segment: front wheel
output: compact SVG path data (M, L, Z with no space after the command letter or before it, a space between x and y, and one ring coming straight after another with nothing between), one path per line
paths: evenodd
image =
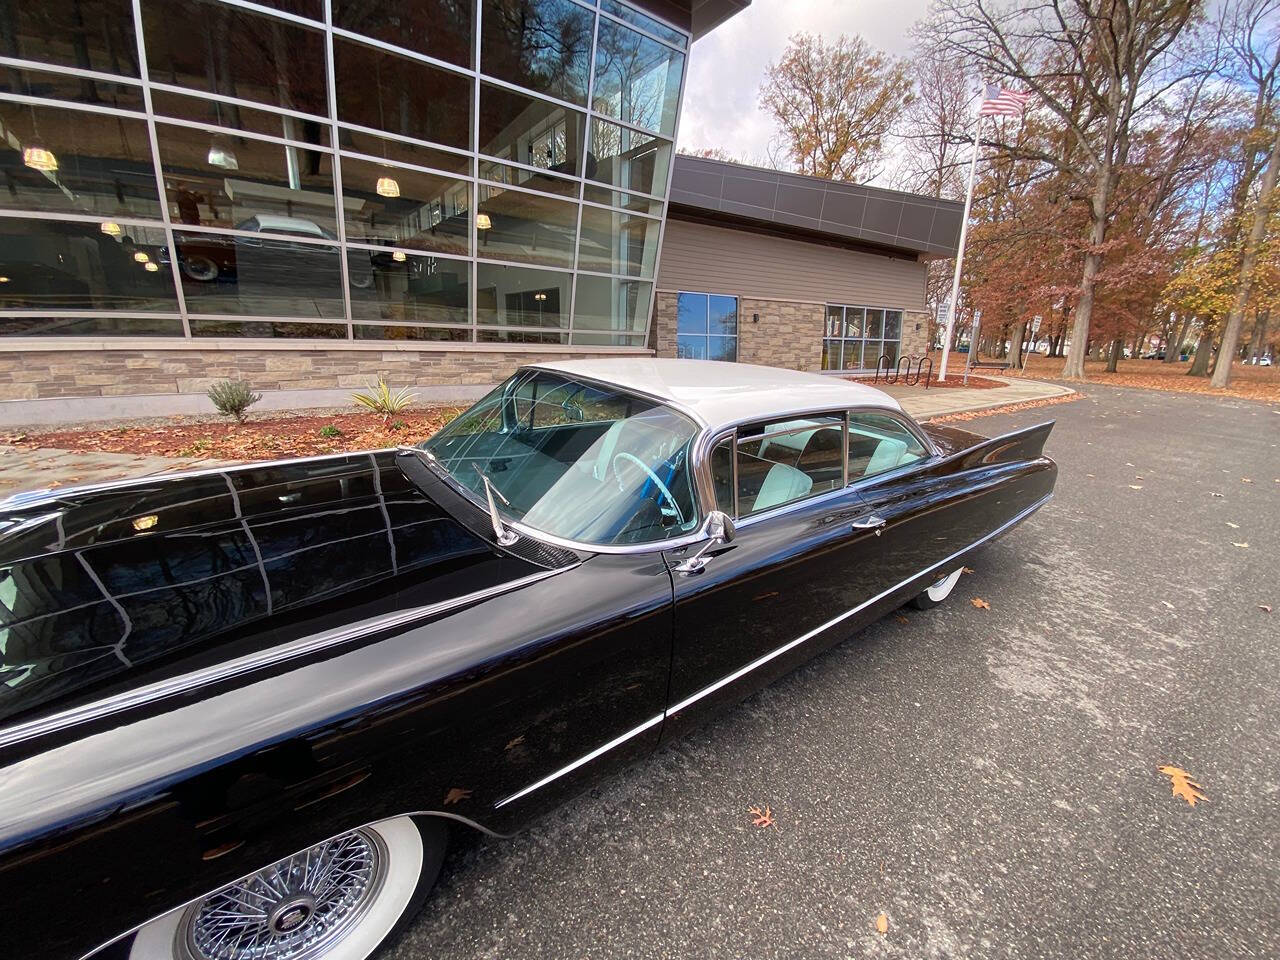
M950 595L963 572L963 568L961 567L942 577L923 592L910 600L910 605L916 609L927 610L943 602Z
M189 905L159 917L138 929L128 960L366 960L382 946L394 940L420 908L440 871L447 839L446 827L437 819L394 818L345 833L264 868Z

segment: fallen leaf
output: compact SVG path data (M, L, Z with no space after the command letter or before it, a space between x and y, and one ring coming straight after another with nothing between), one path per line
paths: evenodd
M1175 609L1173 604L1166 600L1161 601L1168 609Z
M974 569L966 566L962 568L964 574L971 574L976 573Z
M1258 608L1264 612L1270 614L1272 611L1272 606L1265 604L1259 604Z
M1246 542L1233 542L1233 546L1241 548L1248 548L1249 544Z
M877 917L875 923L877 932L882 935L887 934L888 926L888 920L887 915L882 911Z
M1241 482L1246 483L1253 483L1253 480L1249 478L1241 478Z
M1224 498L1225 496L1223 493L1213 492L1209 495L1214 498Z
M471 789L453 787L448 791L443 801L446 806L458 803L469 798L473 792Z
M767 805L762 809L756 806L749 807L749 813L753 818L753 826L760 827L776 826L771 810L770 806Z
M1137 485L1131 484L1129 485L1130 489L1139 490L1143 489L1142 485Z
M899 623L906 624L910 622L907 617L901 614L896 614L895 618Z
M519 735L508 742L504 748L504 751L508 751L524 743L525 739L525 735Z
M1233 529L1239 529L1239 525L1233 522L1227 521L1226 525Z
M1176 797L1182 797L1190 806L1194 807L1198 801L1208 799L1201 791L1201 785L1191 778L1190 774L1178 767L1167 765L1158 768L1159 772L1169 777L1171 782L1172 794Z
M975 608L990 610L990 604L986 601L980 598L972 598L970 602Z

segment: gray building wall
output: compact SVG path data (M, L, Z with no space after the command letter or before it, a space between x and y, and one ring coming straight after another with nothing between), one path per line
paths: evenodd
M665 228L656 288L662 291L691 291L733 294L739 297L817 303L831 302L884 307L920 312L925 310L926 263L679 220L670 218Z

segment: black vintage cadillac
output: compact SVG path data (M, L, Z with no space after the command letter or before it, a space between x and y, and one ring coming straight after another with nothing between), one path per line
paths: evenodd
M740 364L621 358L527 366L419 447L264 463L13 496L0 506L0 956L36 960L365 960L406 925L436 879L450 830L508 834L587 785L634 761L906 601L925 608L945 600L972 554L1048 501L1058 472L1041 451L1052 423L993 439L912 422L886 394L844 380Z

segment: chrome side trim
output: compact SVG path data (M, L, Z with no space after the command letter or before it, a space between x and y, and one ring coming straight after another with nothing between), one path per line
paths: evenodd
M176 677L142 686L119 694L0 730L0 748L131 708L168 696L189 691L348 642L377 631L401 626L515 590L574 568L575 564L568 567L545 571L448 600L400 611L341 627Z
M705 687L634 728L536 782L496 803L495 810L531 793L586 764L637 735L800 645L922 577L952 562L961 556L995 538L1036 511L1053 497L1050 493L980 539L832 619L738 669Z
M659 713L623 734L534 783L509 796L495 804L495 810L523 797L584 765L664 720L666 713Z

